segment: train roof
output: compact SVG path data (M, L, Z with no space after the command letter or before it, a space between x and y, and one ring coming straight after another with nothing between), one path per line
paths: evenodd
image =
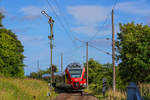
M76 62L72 62L74 63L70 63L67 67L69 69L82 69L83 68L82 65Z

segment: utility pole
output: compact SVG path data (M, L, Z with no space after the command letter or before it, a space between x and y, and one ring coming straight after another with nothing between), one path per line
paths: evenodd
M54 38L53 35L53 27L54 19L53 21L52 17L50 17L48 22L50 25L50 36L47 37L50 39L50 50L51 54L50 52L51 60L50 58L51 62L51 85L53 85L54 79L54 69L53 71L54 67L53 69L52 59L52 55L53 51L52 53L53 48L53 44L52 43Z
M116 86L115 79L116 81L115 76L115 37L114 39L115 34L114 29L114 10L112 8L112 58L113 72L113 92L115 93Z
M54 21L51 16L50 16L44 11L41 12L41 13L49 18L48 22L50 26L50 36L48 36L48 37L50 41L50 57L51 71L51 87L53 85L54 79L54 70L52 62L52 55L53 51L52 53L53 45L52 43L54 39L53 31L53 27Z
M61 72L63 72L63 53L61 53Z
M88 42L86 42L86 61L87 73L87 90L88 88Z

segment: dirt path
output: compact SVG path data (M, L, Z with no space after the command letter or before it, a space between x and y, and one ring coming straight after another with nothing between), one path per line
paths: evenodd
M54 99L52 100L98 100L96 97L85 94L84 93L81 97L81 93L61 93Z

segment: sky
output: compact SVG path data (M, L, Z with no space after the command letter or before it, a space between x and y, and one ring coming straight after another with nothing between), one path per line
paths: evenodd
M65 68L69 63L74 62L78 62L82 64L86 61L86 46L85 42L89 42L89 45L92 45L93 47L89 46L89 58L93 58L102 64L108 63L112 62L111 56L105 53L107 52L111 53L111 39L112 35L111 28L111 15L112 7L114 10L115 38L116 38L119 31L119 23L125 24L129 22L142 23L143 25L150 24L150 0L0 0L0 12L6 16L3 20L3 24L6 28L11 30L17 35L19 40L21 41L24 46L24 54L26 57L24 60L24 64L26 65L25 69L25 75L29 75L31 72L35 72L38 70L37 65L38 60L40 69L44 70L48 68L50 64L50 51L48 35L50 34L50 28L48 22L48 18L40 13L44 10L49 16L50 16L55 20L53 29L54 35L53 45L54 43L53 56L53 64L57 65L60 72L61 60L61 53L63 53L63 67ZM109 40L105 39L109 37ZM92 48L94 47L99 49Z

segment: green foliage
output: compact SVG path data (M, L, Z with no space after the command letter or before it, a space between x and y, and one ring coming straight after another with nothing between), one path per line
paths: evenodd
M23 52L24 51L23 47L21 43L18 39L16 35L10 30L8 30L3 27L2 28L1 22L1 18L4 18L2 17L0 17L0 74L2 74L6 76L8 76L23 77L24 75L24 66L23 61L24 57ZM1 13L0 15L1 16Z
M89 87L91 90L92 92L93 90L93 94L97 94L102 92L102 84L103 86L102 79L105 77L107 80L107 88L111 87L112 85L112 64L110 64L108 63L103 65L91 58L88 63L89 68L88 69L89 75L88 73L89 83L90 84Z
M2 24L2 19L5 17L1 14L3 13L0 13L0 27L4 26Z
M54 72L58 72L58 67L56 65L52 65L53 67ZM51 67L49 67L46 71L45 69L45 73L51 73Z
M88 63L89 69L88 67L89 76L88 74L89 78L89 83L101 83L96 81L102 81L99 79L102 79L103 75L102 76L103 70L102 65L100 64L96 61L93 60L95 59L90 59ZM98 77L99 80L97 80Z
M112 88L112 84L113 68L112 64L108 63L104 64L103 65L99 63L100 62L93 60L95 59L90 59L88 63L89 69L88 67L89 73L89 90L91 94L98 96L102 96L102 90L103 84L102 79L105 78L106 78L106 88L107 90L111 88ZM119 75L119 68L120 67L116 66L116 88L119 89L123 90L127 87L123 84L123 82ZM86 64L85 65L86 67Z
M37 72L31 72L29 76L29 77L37 79L42 79L42 75L47 74L51 74L51 67L45 70L41 70ZM58 72L58 68L55 64L54 66L53 64L54 72Z
M132 82L130 81L137 82L143 82L150 81L150 58L149 60L150 54L150 27L146 25L144 25L144 26L140 24L129 23L127 24L123 24L125 25L120 24L120 33L118 33L118 36L116 44L117 50L118 56L117 54L117 59L118 59L120 63L119 64L119 74L123 82Z

